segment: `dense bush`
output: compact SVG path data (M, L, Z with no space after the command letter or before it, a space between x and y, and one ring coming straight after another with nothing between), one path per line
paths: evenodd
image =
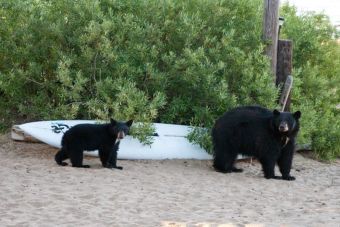
M121 119L134 118L138 121L148 122L152 121L210 126L214 119L228 109L236 105L257 103L267 106L273 106L277 91L268 70L268 61L262 54L263 46L260 39L261 25L261 1L202 1L125 1L105 0L101 1L85 0L79 1L63 0L57 1L21 0L1 1L2 25L0 29L2 48L0 59L1 116L9 123L18 119L92 118L107 119L110 115Z
M270 74L268 60L263 55L263 43L261 39L262 25L262 0L230 0L214 1L198 0L192 1L170 0L159 1L153 0L124 1L118 0L61 0L57 1L29 0L0 1L0 95L0 116L2 120L0 127L7 129L13 122L48 119L107 119L111 117L123 120L133 118L137 121L188 124L210 128L215 119L227 110L237 105L258 104L271 108L275 107L277 92ZM338 92L334 86L330 89L335 78L326 65L331 63L335 74L339 72L335 61L329 55L321 65L315 48L326 56L325 42L313 38L314 46L302 44L294 50L295 72L298 84L294 92L293 109L302 108L304 119L301 137L301 142L312 142L313 147L328 152L329 147L334 152L335 143L325 137L335 135L324 133L322 139L317 132L324 129L315 125L319 121L320 111L325 107L329 107L337 98L333 93ZM300 26L300 18L286 8L288 25L288 13L296 22L290 31L288 26L284 31L287 37L296 39L295 34L302 34L306 28L313 29L313 24ZM191 136L191 140L204 144L208 149L210 141L209 131L196 130ZM323 104L324 98L315 98L319 95L309 94L309 89L314 90L315 86L319 88L326 86L329 93L332 100ZM337 112L330 110L322 124L326 129ZM145 141L144 126L134 130ZM325 32L324 36L329 40L330 33ZM335 125L332 133L338 133ZM319 81L321 74L324 81ZM307 45L310 50L302 47ZM322 93L321 88L316 91ZM318 83L314 82L316 76Z
M281 13L285 18L285 23L282 30L283 37L293 40L293 57L294 75L296 79L293 92L293 108L302 110L303 114L302 121L302 128L299 139L300 144L311 144L314 151L319 158L328 159L332 159L340 156L340 111L336 107L340 101L340 45L336 42L337 34L335 28L332 27L328 17L323 14L315 13L308 13L298 16L295 8L285 4L281 9Z

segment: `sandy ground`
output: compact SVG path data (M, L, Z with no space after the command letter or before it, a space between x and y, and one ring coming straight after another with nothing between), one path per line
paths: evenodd
M215 172L211 167L211 161L177 160L153 161L135 161L121 160L117 163L125 168L121 170L111 170L102 168L98 158L86 158L84 163L90 164L93 168L87 169L57 166L53 158L57 150L43 144L13 142L8 135L0 135L0 226L7 226L146 226L164 226L169 227L200 226L204 227L231 226L340 226L340 160L331 164L322 163L296 155L292 174L298 179L292 182L276 180L267 180L263 178L259 163L242 162L237 165L245 169L244 173L223 174Z

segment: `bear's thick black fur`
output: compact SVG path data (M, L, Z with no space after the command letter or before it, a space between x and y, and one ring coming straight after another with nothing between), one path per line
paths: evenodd
M73 167L78 167L89 168L89 165L83 165L83 151L85 150L89 151L98 150L100 159L103 167L122 169L122 167L116 165L117 159L117 152L119 147L120 139L123 139L128 132L133 121L131 120L127 122L118 122L112 119L111 119L109 124L82 124L76 125L64 133L62 140L62 147L55 156L55 161L60 165L64 166L68 164L63 161L69 158Z
M274 111L271 111L265 108L257 106L246 106L233 109L227 112L215 122L212 132L214 155L213 163L215 170L225 173L232 172L241 172L243 169L238 169L234 166L235 160L238 154L242 154L256 157L261 163L265 178L269 179L271 178L289 180L296 180L290 174L296 137L299 130L299 119L301 115L300 110L294 113ZM274 170L276 162L278 164L282 177L275 176Z

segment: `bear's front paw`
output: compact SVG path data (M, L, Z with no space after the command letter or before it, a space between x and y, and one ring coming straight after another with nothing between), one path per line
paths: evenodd
M283 177L277 176L273 175L275 176L271 175L269 176L265 176L266 179L274 179L281 180L282 178Z
M287 176L282 176L282 179L285 180L292 181L296 179L295 177L289 175Z
M117 166L110 164L108 164L104 167L111 169L118 169L122 170L123 168L124 167L118 166Z

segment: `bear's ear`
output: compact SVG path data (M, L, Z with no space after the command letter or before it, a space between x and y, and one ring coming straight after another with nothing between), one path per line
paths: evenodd
M295 119L297 119L298 120L301 116L301 112L300 111L296 111L293 115Z
M273 112L274 116L279 116L280 114L281 113L277 110L275 108Z
M132 118L131 120L127 121L126 124L128 127L132 127L131 126L133 122Z
M111 118L110 121L111 125L113 125L113 126L117 124L117 121Z

